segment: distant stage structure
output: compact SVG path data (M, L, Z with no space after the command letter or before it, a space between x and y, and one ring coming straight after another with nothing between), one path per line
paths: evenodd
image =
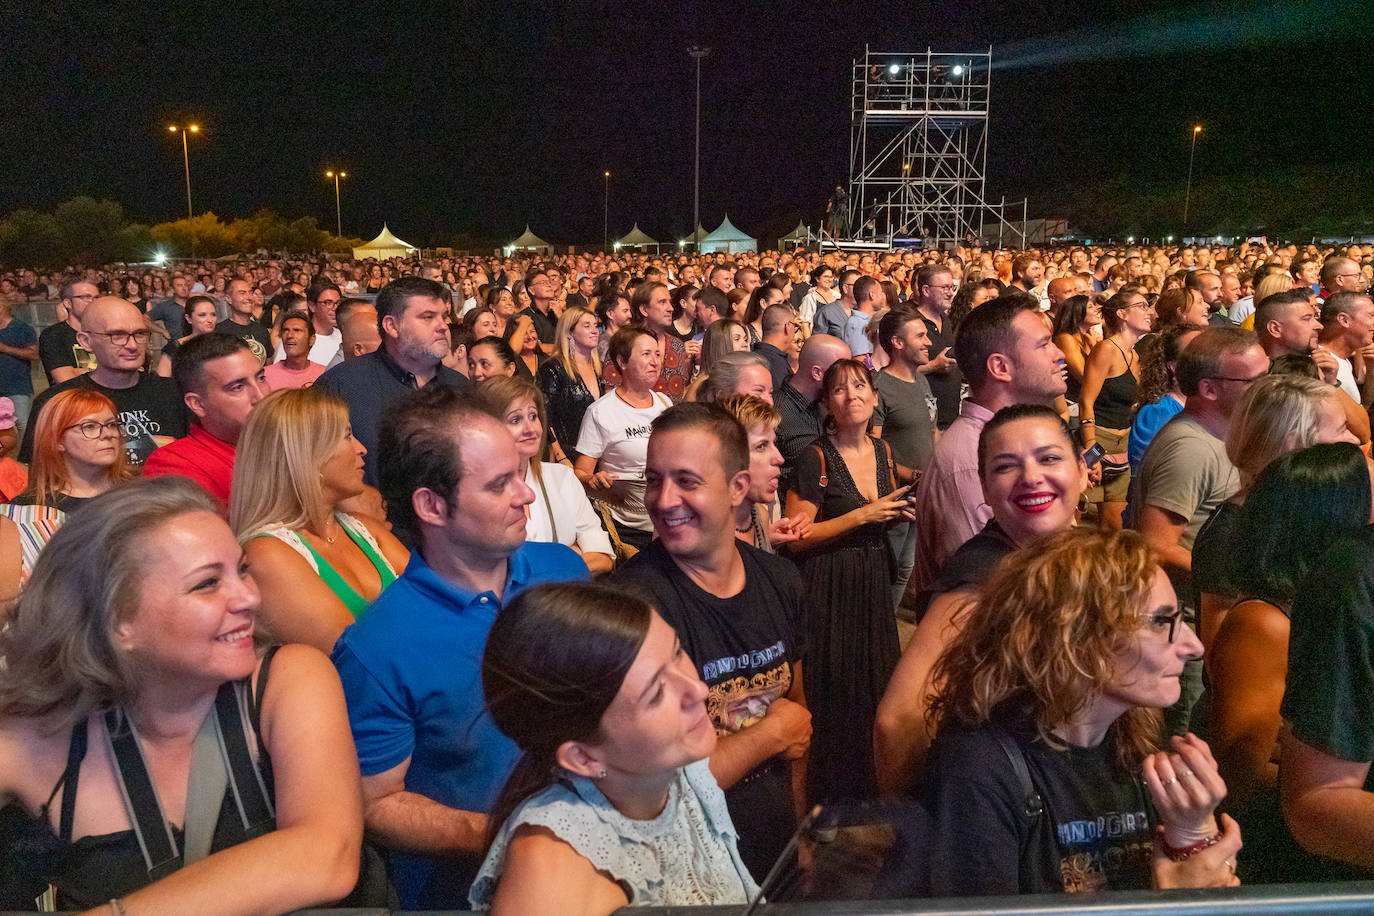
M952 242L995 237L1020 246L1025 240L1023 204L1016 201L1017 223L1005 220L1005 201L990 205L985 192L992 51L895 53L871 51L866 45L863 56L854 59L847 231L833 232L827 242L846 249L879 246L942 247Z

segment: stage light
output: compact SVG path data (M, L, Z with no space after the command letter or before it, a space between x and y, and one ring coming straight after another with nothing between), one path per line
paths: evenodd
M891 64L888 69L888 70L891 75L895 76L899 73L900 69L899 65L895 64Z
M960 77L964 74L964 67L961 65L955 65L952 69L952 75L957 78Z
M154 262L160 266L166 264L167 256L163 251L159 250L154 254Z

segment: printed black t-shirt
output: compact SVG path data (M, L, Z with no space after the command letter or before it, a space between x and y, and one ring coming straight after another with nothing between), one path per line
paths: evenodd
M699 588L678 566L657 539L613 576L614 584L636 587L647 593L659 614L672 626L708 688L707 709L719 735L731 734L761 720L774 700L787 695L793 686L793 670L804 654L801 575L790 562L735 540L746 570L746 586L735 596L722 599ZM779 756L765 762L725 792L732 819L739 832L741 856L753 874L762 876L781 853L795 826L789 769Z

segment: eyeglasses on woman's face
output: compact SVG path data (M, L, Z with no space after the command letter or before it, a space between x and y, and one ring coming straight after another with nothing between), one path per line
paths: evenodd
M102 423L92 420L86 420L66 428L66 430L78 429L84 438L94 440L101 438L102 434L108 433L117 437L122 437L123 424L116 419Z

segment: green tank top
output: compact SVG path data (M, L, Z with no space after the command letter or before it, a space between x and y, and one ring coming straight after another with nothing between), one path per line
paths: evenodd
M303 538L298 533L285 529L261 533L258 537L275 537L289 544L299 552L308 553L321 579L357 620L371 603L360 594ZM362 523L341 513L336 517L342 530L363 553L378 572L383 590L398 578L389 563L381 553L371 538L356 529L363 529Z

